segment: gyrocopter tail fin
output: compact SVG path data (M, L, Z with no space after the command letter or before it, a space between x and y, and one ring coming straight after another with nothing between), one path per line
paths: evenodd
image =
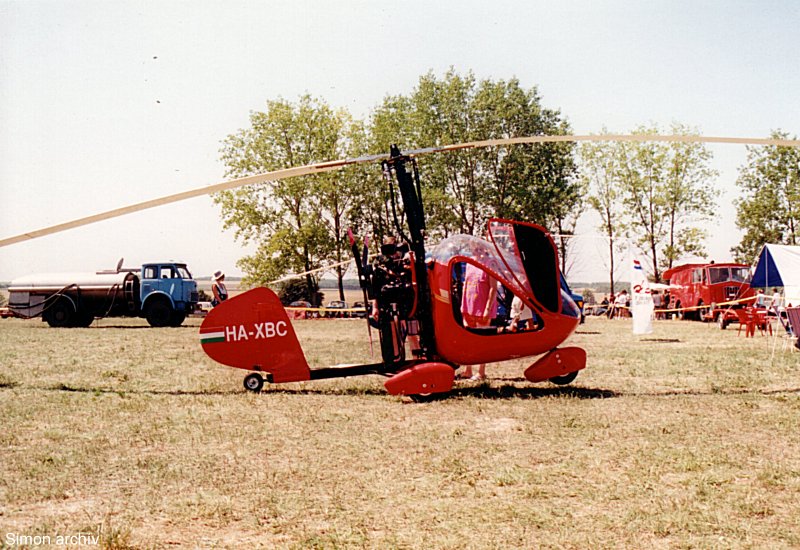
M267 373L269 380L275 383L310 380L310 370L289 318L277 295L270 289L262 287L253 289L220 303L206 317L200 327L200 339L204 352L217 362L233 367Z

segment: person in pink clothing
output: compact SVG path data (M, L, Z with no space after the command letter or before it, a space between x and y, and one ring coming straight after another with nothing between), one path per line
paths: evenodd
M496 317L497 309L497 283L486 271L467 262L466 266L462 293L461 312L463 318L464 326L470 328L487 328L491 326L491 321ZM462 376L474 380L486 380L485 364L479 364L478 375L473 375L472 367L468 364Z

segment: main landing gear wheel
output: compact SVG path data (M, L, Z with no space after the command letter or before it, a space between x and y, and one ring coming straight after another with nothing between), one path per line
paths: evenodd
M438 400L443 399L446 393L426 393L424 394L410 394L409 397L411 400L417 403L426 403Z
M243 384L245 389L255 393L259 393L262 389L264 384L264 380L262 376L258 373L252 373L244 378Z
M574 381L578 375L578 371L576 371L560 376L554 377L549 379L549 381L557 385L567 385Z

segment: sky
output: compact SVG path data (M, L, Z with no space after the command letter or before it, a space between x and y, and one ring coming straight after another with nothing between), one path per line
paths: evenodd
M263 110L267 100L282 98L293 101L306 92L365 119L386 95L411 94L421 75L431 70L440 77L450 68L496 80L517 77L525 88L536 87L546 108L559 109L577 134L628 133L640 125L687 124L707 136L766 137L776 128L800 136L800 47L800 3L792 1L513 1L477 2L257 1L74 1L0 0L0 239L152 198L225 181L219 149L226 136L248 126L250 112ZM184 260L198 278L221 269L231 276L241 275L235 261L252 251L223 228L220 212L209 197L198 198L0 248L0 282L39 272L91 271L112 268L122 256L127 267L162 260ZM735 225L736 176L748 157L744 145L715 145L713 167L721 173L715 184L721 191L717 217L707 225L709 258L724 262L742 235ZM588 216L579 224L580 233L592 234L597 221Z

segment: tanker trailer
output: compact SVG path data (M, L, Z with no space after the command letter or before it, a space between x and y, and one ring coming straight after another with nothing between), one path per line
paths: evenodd
M180 326L187 314L193 311L198 300L197 285L185 265L173 262L145 264L141 269L123 269L119 263L116 270L91 273L58 273L26 276L12 281L9 287L9 308L16 317L29 318L39 316L52 327L88 327L95 318L114 317L145 317L150 325L155 327Z

